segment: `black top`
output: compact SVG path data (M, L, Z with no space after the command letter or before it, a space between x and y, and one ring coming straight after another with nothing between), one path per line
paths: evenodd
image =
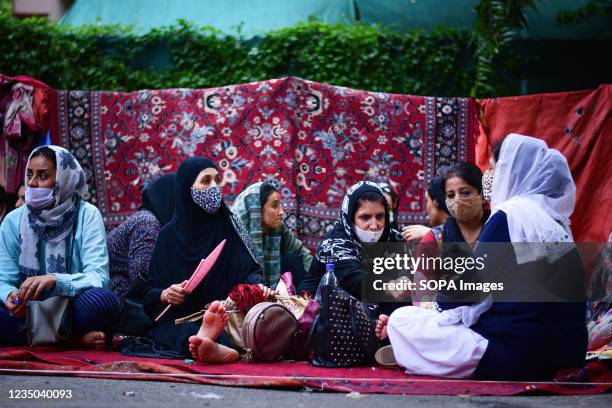
M142 194L142 204L140 209L145 209L153 213L160 223L162 227L169 222L174 214L176 183L176 173L171 173L162 176L158 179L144 188Z
M165 345L164 349L173 349L181 354L187 351L187 338L194 333L184 325L174 325L174 319L194 313L204 308L206 304L214 300L224 300L235 285L242 283L259 283L263 281L262 271L247 247L248 234L238 234L242 231L224 202L216 213L207 213L194 202L191 195L191 187L199 173L206 168L216 168L212 162L203 158L190 158L181 163L176 176L176 207L174 217L161 231L158 237L151 261L144 302L145 310L153 319L166 307L160 300L160 293L168 287L189 279L202 259L208 256L223 239L227 240L225 247L214 265L205 278L181 306L173 306L148 335L157 343Z

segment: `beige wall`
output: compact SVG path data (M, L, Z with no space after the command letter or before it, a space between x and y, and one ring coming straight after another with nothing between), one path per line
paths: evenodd
M68 9L72 2L72 0L13 0L13 14L16 16L26 16L37 15L48 16L50 20L55 21L59 20Z

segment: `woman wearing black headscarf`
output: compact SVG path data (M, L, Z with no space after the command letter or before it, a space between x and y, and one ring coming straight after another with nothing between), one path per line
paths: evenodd
M332 231L330 231L318 247L316 256L300 288L313 296L325 271L325 264L334 263L334 271L341 287L357 298L361 298L362 269L361 264L363 243L382 242L403 242L401 234L389 226L389 206L378 184L366 181L361 181L349 188L343 202L340 214Z
M174 319L200 311L208 303L218 299L225 299L237 283L260 283L263 279L261 268L256 262L248 234L239 220L234 217L223 201L219 173L212 161L202 158L189 158L181 164L176 174L175 212L173 218L160 232L151 261L144 301L145 310L153 319L170 303L172 307L148 334L149 347L128 350L129 354L149 355L182 358L188 355L188 338L197 333L200 325L195 322L175 326ZM184 287L201 260L209 255L223 239L227 240L223 250L213 267L200 284L191 294L187 294Z
M147 277L149 265L158 235L162 227L170 221L174 212L175 174L171 173L161 177L144 188L142 195L142 204L139 210L110 232L107 239L110 267L109 266L110 281L109 288L115 292L123 309L129 291L131 297L141 297Z

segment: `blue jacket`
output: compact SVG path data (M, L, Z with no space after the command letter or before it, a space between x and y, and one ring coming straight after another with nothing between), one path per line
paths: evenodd
M76 231L70 237L66 247L72 249L70 274L55 274L57 279L56 285L53 291L43 294L43 298L53 296L61 295L73 297L89 288L98 287L107 287L109 282L109 262L106 241L106 234L101 214L96 207L82 200L77 217ZM9 213L0 226L0 300L5 304L10 293L17 290L20 284L19 279L19 247L18 240L21 217L27 215L26 206L22 206ZM45 256L45 246L41 239L38 246L39 262L41 271L46 271ZM69 241L74 237L74 245Z

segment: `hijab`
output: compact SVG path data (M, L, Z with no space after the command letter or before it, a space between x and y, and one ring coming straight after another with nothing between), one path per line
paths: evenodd
M149 184L143 189L142 196L142 204L140 208L141 209L147 210L154 214L160 223L162 227L169 222L174 214L176 182L176 173L171 173L162 176L153 182Z
M281 238L280 229L270 229L264 238L263 233L263 227L262 212L263 204L261 201L261 195L263 182L259 182L249 186L243 191L237 197L232 208L233 213L242 221L249 233L252 242L258 262L263 268L265 281L269 284L275 285L280 277L281 268L280 261L280 256Z
M385 209L385 226L381 237L378 242L402 242L404 241L400 233L396 230L391 228L389 224L389 207L382 190L378 184L368 181L361 181L350 187L345 195L340 213L334 227L319 246L316 255L317 260L322 263L334 263L345 260L360 260L363 246L356 235L354 227L355 227L353 218L357 208L358 201L361 195L367 192L372 192L381 196Z
M227 240L225 247L211 270L202 282L186 300L182 305L173 307L168 319L189 314L202 309L206 303L219 299L225 299L232 288L239 283L244 283L251 273L262 273L256 261L249 235L238 218L234 217L223 201L217 213L207 213L194 202L191 193L192 185L201 171L208 168L216 168L212 161L202 158L189 158L180 165L176 175L175 206L174 218L161 230L151 261L148 286L163 288L189 279L202 259L208 256L223 239Z
M510 238L513 243L542 243L546 245L515 246L518 264L546 258L549 263L553 263L574 247L570 245L553 245L560 242L574 242L569 227L570 222L569 218L575 206L576 188L566 159L559 151L549 148L544 141L532 137L516 134L510 134L504 139L494 173L491 200L492 212L502 211L506 214Z
M49 148L55 153L56 169L56 180L53 189L54 204L51 208L41 209L36 209L26 204L26 208L21 217L20 224L20 237L19 272L21 281L33 276L55 273L67 273L70 266L67 261L68 255L66 244L75 226L81 198L87 191L87 185L85 181L85 175L80 165L69 151L59 146L50 145L39 147L33 150L28 159L27 168L33 156L43 147ZM46 270L41 271L38 254L38 244L41 239L45 241Z

